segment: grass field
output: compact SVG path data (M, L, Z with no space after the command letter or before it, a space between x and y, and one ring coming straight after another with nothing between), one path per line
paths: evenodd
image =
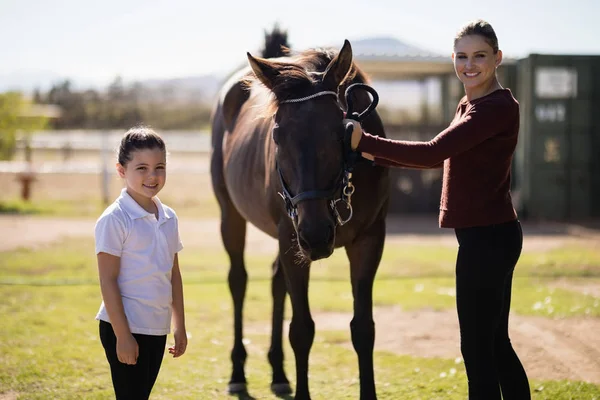
M0 258L0 310L5 320L0 335L0 393L14 393L25 399L105 399L111 396L109 375L97 334L97 323L93 319L100 301L92 242L83 239L54 243L34 251L23 249L3 253ZM188 353L178 361L166 357L153 399L203 399L228 398L224 392L230 368L228 355L232 338L231 302L225 282L226 260L219 248L212 252L187 249L182 254L190 345ZM452 287L451 269L440 252L422 248L411 252L386 251L375 289L376 306L400 305L405 309L453 309L454 298L444 293ZM464 399L465 381L462 364L452 359L436 359L412 357L377 351L375 364L380 399ZM355 354L346 344L349 339L349 331L318 331L311 354L311 387L315 399L357 399L358 386ZM552 289L549 284L556 278L555 272L542 278L534 273L541 255L531 254L525 257L515 288L514 312L523 315L550 315L544 300L550 297L554 316L571 317L582 315L599 317L598 298L569 290ZM351 307L345 262L340 251L314 269L310 293L313 312L334 311L349 312ZM268 256L251 254L247 260L251 277L245 311L246 324L268 327L269 317ZM247 369L251 395L257 398L275 398L267 391L270 377L266 356L269 335L250 333L246 335L249 357ZM600 399L600 386L578 382L533 380L535 399ZM563 249L543 255L545 259L553 259L565 265L581 260L581 249ZM596 265L584 274L597 277L588 278L600 284L600 253L589 248L585 260ZM293 379L292 352L286 342L287 370ZM400 261L405 268L394 270ZM424 266L427 270L426 276L420 276ZM415 293L417 285L423 288Z

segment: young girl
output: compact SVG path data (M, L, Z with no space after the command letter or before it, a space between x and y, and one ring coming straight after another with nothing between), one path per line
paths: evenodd
M455 116L449 127L429 142L415 142L385 139L363 133L358 123L353 123L352 147L377 164L415 168L444 168L440 212L440 227L454 228L459 245L456 268L456 299L461 338L461 349L467 373L470 400L508 400L526 400L531 398L527 376L510 342L508 328L513 272L521 253L523 237L520 224L513 206L510 191L510 167L517 141L519 126L519 105L508 88L504 89L497 80L496 69L503 59L494 30L487 22L479 20L464 26L455 37L452 57L457 76L463 84L466 96L459 102Z
M187 346L182 281L177 254L183 247L179 237L177 216L173 210L160 202L156 196L164 186L166 179L166 151L164 141L152 130L145 127L136 127L129 130L121 140L116 167L119 176L124 179L125 187L115 202L106 209L97 221L95 229L95 243L100 283L103 300L96 318L99 322L99 333L111 371L112 381L117 399L148 399L160 369L172 317L174 326L175 345L168 350L175 358L184 354Z

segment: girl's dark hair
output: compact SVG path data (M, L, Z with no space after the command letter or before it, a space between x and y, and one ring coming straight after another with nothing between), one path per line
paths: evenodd
M478 35L484 38L487 44L489 44L492 48L495 55L499 51L498 40L494 30L491 25L487 22L483 20L479 19L471 22L462 27L457 33L454 40L454 45L462 38L466 36L474 35Z
M121 140L118 150L118 163L124 166L132 159L131 153L138 150L147 149L154 149L156 148L163 151L166 151L165 143L161 137L151 128L144 126L135 126L127 131Z

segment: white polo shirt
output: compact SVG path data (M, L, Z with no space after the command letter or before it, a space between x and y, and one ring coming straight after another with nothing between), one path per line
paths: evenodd
M120 257L120 270L118 281L125 313L131 332L150 335L165 335L170 332L172 297L171 274L175 254L183 248L178 231L178 220L174 211L169 207L162 204L158 198L154 197L159 216L158 221L154 214L146 211L123 189L120 196L106 209L96 222L95 231L95 254L102 252ZM95 319L110 322L104 303L103 301Z

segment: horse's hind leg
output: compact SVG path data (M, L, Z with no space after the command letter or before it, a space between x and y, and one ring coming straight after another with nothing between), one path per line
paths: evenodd
M371 400L376 399L376 392L374 378L373 354L375 337L375 327L373 319L373 304L372 295L375 276L382 255L385 236L385 222L383 219L376 222L350 245L346 246L346 250L350 263L352 288L354 300L354 315L350 325L352 343L358 357L360 382L360 400Z
M232 370L231 378L228 384L229 393L237 393L246 392L247 386L244 368L247 355L243 342L243 307L246 291L248 277L244 262L244 254L246 230L246 222L234 206L227 192L222 175L222 166L220 169L220 154L213 154L211 169L214 191L221 209L221 234L223 243L230 260L230 267L228 277L228 282L234 305L234 344L231 352Z
M234 306L234 344L231 353L231 359L233 368L231 378L228 385L228 390L232 393L245 392L247 388L244 368L247 355L243 342L243 308L247 285L248 276L246 270L243 257L245 244L246 222L235 209L232 204L224 211L222 211L221 228L221 233L224 245L230 259L230 267L228 275L228 282Z
M268 359L272 368L272 377L271 390L277 395L283 395L291 393L291 387L285 373L283 365L284 356L282 346L282 336L286 290L283 269L278 256L275 260L273 264L272 284L271 289L273 301L272 324L271 344L268 354Z

